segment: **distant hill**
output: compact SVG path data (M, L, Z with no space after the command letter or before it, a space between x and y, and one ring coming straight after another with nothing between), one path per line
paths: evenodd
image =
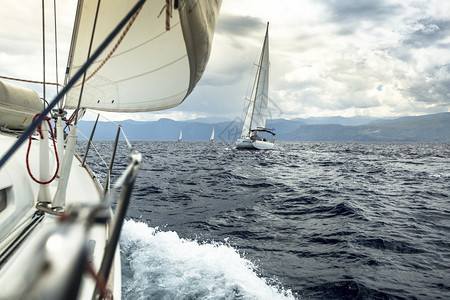
M268 120L266 127L275 129L277 141L337 141L342 142L346 141L353 142L450 142L450 113L435 114L411 117L403 117L395 119L380 119L360 117L347 118L341 117L296 119L290 120L280 119ZM129 120L120 122L128 138L134 140L177 141L180 129L183 133L183 140L190 141L208 141L214 125L216 140L234 140L240 136L242 124L237 120L231 121L213 122L213 119L199 119L187 121L176 121L169 119L161 119L157 121L141 122ZM117 128L115 124L100 121L93 139L100 140L114 140ZM89 137L94 121L79 121L79 129L85 136Z
M298 118L291 120L293 121L301 121L308 125L315 125L319 124L324 125L330 125L330 124L350 126L356 126L368 124L374 121L380 120L379 118L369 117L358 116L352 117L347 117L336 116L332 117L322 117Z
M377 120L366 125L354 126L332 125L304 125L288 133L283 133L278 136L278 140L293 141L343 141L366 142L450 142L450 113L441 113L439 114L428 115L413 117L405 117L389 120Z

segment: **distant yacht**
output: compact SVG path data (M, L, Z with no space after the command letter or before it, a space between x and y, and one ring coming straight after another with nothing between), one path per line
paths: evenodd
M210 139L209 141L213 142L214 140L214 134L215 136L214 129L214 125L213 127Z
M236 148L256 149L272 149L274 146L273 136L276 134L271 129L265 128L268 110L267 111L268 101L269 60L268 33L268 29L269 23L267 23L266 33L256 75L255 81L243 126L241 134L241 138L237 139L236 144ZM271 139L264 138L258 134L267 133L271 135Z
M178 142L181 142L182 140L182 131L180 128L179 139L178 137Z

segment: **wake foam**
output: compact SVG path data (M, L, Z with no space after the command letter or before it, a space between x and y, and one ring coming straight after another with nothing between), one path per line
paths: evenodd
M170 231L165 232L151 227L144 223L129 220L124 223L121 239L121 247L123 275L123 286L122 291L124 299L265 299L295 299L291 292L279 287L269 285L265 279L258 277L254 266L251 262L240 256L238 252L230 246L219 243L208 243L200 244L196 241L181 239L176 232Z

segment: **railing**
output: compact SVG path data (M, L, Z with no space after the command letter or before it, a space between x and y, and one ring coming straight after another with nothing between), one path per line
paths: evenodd
M141 155L137 150L133 149L121 125L117 124L117 130L111 154L109 165L108 164L104 183L102 208L110 208L114 200L116 192L120 189L120 194L118 200L116 211L114 213L114 218L111 223L110 232L101 264L100 269L97 275L102 281L107 282L113 264L115 252L118 244L121 230L131 198L131 194L141 159ZM112 172L118 144L119 138L121 131L130 151L127 167L111 189L110 185ZM84 156L82 162L82 166L87 168L86 162L91 144L95 150L96 148L93 144L93 139L100 115L98 114L85 149ZM105 291L102 289L101 284L97 284L93 299L100 299ZM108 217L100 217L101 214L94 219L104 219L105 224L108 220ZM100 153L96 150L102 160Z
M130 151L133 149L121 125L114 122L105 118L108 121L116 125L117 125L117 129L115 138L111 153L109 164L106 163L101 154L93 143L93 139L97 126L100 115L97 115L97 117L86 145L82 159L82 166L85 167L86 165L86 161L88 157L89 151L92 147L96 151L97 155L102 161L106 168L106 174L104 179L103 190L105 196L110 188L111 177L115 158L119 140L120 134L121 133ZM79 131L82 136L87 137L80 131Z
M29 283L26 289L21 287L16 295L18 299L33 299L37 297L44 299L77 299L82 277L89 265L88 258L88 248L89 230L95 224L106 224L111 222L109 234L99 272L94 275L97 281L96 288L91 299L107 298L106 285L112 266L126 212L131 198L131 194L141 159L141 154L135 150L131 150L128 160L128 164L125 170L105 196L100 204L69 207L63 215L60 223L54 224L52 229L43 237L39 244L44 246L37 248L32 262L28 262L32 268L23 268L17 271L16 276L23 276ZM111 203L115 200L116 192L120 189L118 203L112 221L110 211ZM57 245L53 242L57 240ZM23 271L23 275L18 274Z
M141 154L135 150L132 150L129 157L129 162L126 169L119 178L111 190L106 190L104 198L109 207L113 200L115 192L121 187L118 203L112 223L109 239L105 248L105 252L102 261L99 272L99 276L107 283L111 269L119 240L120 234L131 197L131 194L134 184L141 159ZM98 285L97 286L94 297L98 297L103 293Z

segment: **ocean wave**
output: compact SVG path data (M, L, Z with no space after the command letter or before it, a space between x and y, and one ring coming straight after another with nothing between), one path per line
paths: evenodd
M121 242L122 262L124 272L123 277L123 297L127 299L263 299L295 299L291 291L287 290L276 284L270 284L264 279L258 276L255 265L243 257L232 247L224 243L200 243L194 240L181 239L175 231L163 231L150 227L145 223L128 220L124 225Z

